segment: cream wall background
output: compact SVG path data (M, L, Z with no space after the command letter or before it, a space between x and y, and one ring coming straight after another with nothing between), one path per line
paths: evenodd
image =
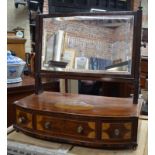
M31 46L30 31L29 20L29 16L28 7L23 5L18 5L18 8L15 8L14 1L15 0L7 0L7 31L11 31L15 28L17 27L21 27L24 28L24 38L27 40L25 44L25 51L26 53L30 53L31 51Z
M143 20L142 27L144 28L148 28L148 0L142 0L142 4L141 2L143 9Z

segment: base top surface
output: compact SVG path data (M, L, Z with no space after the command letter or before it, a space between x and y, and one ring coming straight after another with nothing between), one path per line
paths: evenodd
M113 117L117 116L118 117L138 117L138 116L140 112L141 105L141 101L137 104L133 104L133 99L131 98L123 98L109 97L97 96L87 95L71 94L67 93L49 92L44 91L44 92L38 95L34 94L31 95L17 101L14 104L21 107L33 110L37 110L47 112L54 112L59 113L70 114L94 116L98 116Z

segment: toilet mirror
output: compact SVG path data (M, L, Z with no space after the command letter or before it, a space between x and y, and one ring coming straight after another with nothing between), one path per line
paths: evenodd
M68 15L66 16L57 14L49 16L44 15L41 19L42 21L42 27L41 31L42 35L40 39L41 39L41 70L62 73L72 73L91 74L124 75L131 75L132 71L133 59L133 47L134 25L134 14L111 14L105 13L95 14L91 13L85 14L83 13L75 15Z

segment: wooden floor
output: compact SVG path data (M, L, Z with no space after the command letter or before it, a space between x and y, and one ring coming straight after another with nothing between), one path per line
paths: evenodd
M54 155L58 155L61 153L63 153L65 155L147 155L148 153L148 140L147 142L148 136L148 122L146 117L140 117L139 122L138 142L138 148L137 146L136 150L124 150L116 151L99 149L95 149L83 147L75 146L68 144L57 143L45 141L33 138L25 135L19 132L18 133L14 131L8 134L8 141L13 141L22 143L26 143L30 145L33 145L38 146L43 148L47 148L55 151Z

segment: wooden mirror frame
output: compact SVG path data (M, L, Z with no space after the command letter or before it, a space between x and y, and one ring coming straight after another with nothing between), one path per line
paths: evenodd
M46 14L38 15L36 19L36 44L35 49L36 53L35 62L35 93L38 94L42 92L43 91L42 86L41 78L44 77L58 78L65 79L89 80L110 81L123 82L132 83L134 86L134 90L133 103L136 104L138 103L139 85L139 79L140 67L139 69L140 63L140 57L141 37L141 31L142 15L142 11L141 6L138 11L120 11L114 12L94 13L79 13L53 14ZM62 72L54 71L47 71L41 70L41 65L42 45L43 24L43 19L46 18L59 17L80 16L85 16L87 15L92 16L101 15L99 16L122 15L133 15L134 17L133 37L133 41L132 56L131 74L127 75L117 74L109 74L105 73L103 74L99 74L87 73L87 74L79 72L68 72L60 71Z

